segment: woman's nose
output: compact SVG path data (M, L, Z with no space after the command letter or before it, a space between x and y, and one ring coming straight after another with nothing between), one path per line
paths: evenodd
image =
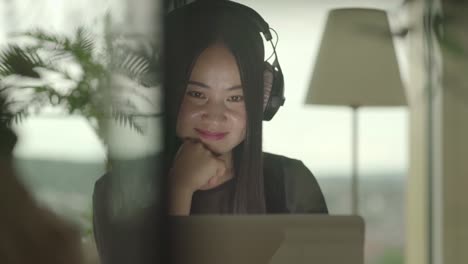
M219 121L224 121L227 119L226 112L226 108L224 104L225 103L217 102L208 102L205 106L204 113L203 111L202 118L208 121L216 121L221 122Z

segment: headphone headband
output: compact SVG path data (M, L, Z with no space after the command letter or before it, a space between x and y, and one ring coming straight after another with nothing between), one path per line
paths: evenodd
M258 12L247 6L234 2L226 0L217 1L209 0L207 1L212 1L221 5L223 5L228 6L234 10L238 11L241 14L248 16L251 21L256 25L259 31L259 32L263 33L264 36L267 41L271 41L272 39L272 34L271 34L269 25Z

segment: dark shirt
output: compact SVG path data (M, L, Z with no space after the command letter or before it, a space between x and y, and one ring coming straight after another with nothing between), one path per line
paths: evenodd
M212 189L200 191L196 191L192 196L191 215L196 214L226 214L230 213L230 199L232 196L234 185L234 181L235 180L231 179Z
M147 259L151 258L145 244L157 243L153 237L156 224L154 214L144 210L139 214L125 220L111 221L109 206L110 174L106 174L96 182L93 197L93 206L94 234L102 264L131 263L147 263ZM314 176L301 161L274 154L264 153L264 176L266 208L268 214L305 214L316 213L327 214L328 210L321 190ZM225 214L229 213L230 198L234 187L234 180L231 179L213 189L195 192L192 201L191 214ZM149 211L157 211L149 208Z

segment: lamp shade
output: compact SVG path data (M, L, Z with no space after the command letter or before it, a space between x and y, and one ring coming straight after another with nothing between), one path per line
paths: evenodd
M388 20L386 12L382 10L362 8L348 8L344 9L334 9L329 13L312 77L306 98L306 104L342 105L351 106L397 106L406 105L405 93L399 70Z

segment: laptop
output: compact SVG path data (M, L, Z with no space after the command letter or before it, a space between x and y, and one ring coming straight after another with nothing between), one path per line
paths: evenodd
M359 216L302 215L225 215L204 215L202 216L178 217L171 218L173 226L171 237L174 263L181 264L222 264L238 263L272 264L301 263L352 264L364 264L364 237L365 229L363 219Z

